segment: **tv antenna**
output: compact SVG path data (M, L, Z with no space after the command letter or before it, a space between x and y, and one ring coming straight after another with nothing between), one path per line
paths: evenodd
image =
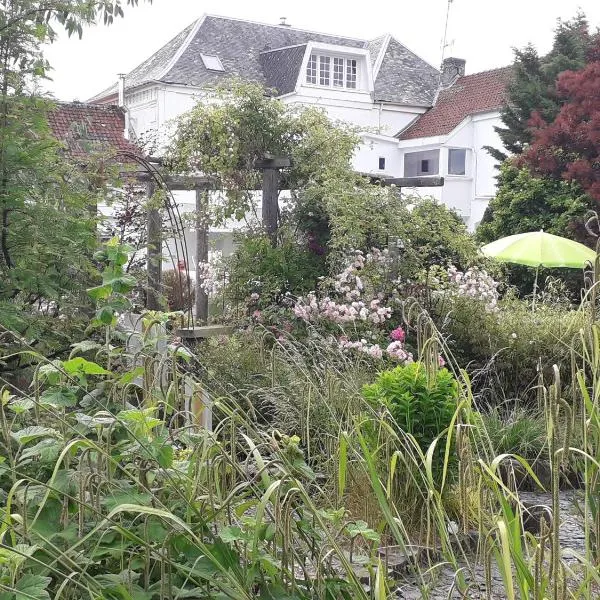
M455 0L448 0L444 30L441 52L442 54L442 64L446 56L446 52L447 48L454 45L455 40L448 40L448 33L450 16L452 5Z

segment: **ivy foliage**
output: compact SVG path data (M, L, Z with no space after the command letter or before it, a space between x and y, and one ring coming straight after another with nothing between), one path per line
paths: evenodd
M262 174L256 167L257 161L276 156L291 157L292 167L283 172L282 187L291 191L294 196L302 190L315 186L320 186L338 176L354 177L350 165L352 154L359 141L357 134L351 127L332 124L325 113L318 109L288 105L267 95L262 86L230 79L226 84L217 87L193 109L179 119L167 152L167 160L171 169L179 173L200 173L215 178L215 188L225 191L221 201L212 206L211 220L213 224L221 224L231 217L242 219L249 213L256 213L256 195L253 191L261 186Z

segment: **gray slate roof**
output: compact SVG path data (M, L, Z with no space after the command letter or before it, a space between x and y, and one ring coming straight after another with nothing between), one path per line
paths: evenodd
M302 64L306 50L307 45L303 44L286 48L261 52L260 57L260 62L266 79L265 83L268 89L276 90L279 95L290 93L294 91L296 84L299 70Z
M374 65L380 52L385 51L382 65L375 83L375 100L422 106L432 106L440 77L437 70L388 35L370 41L312 32L285 26L264 24L224 17L207 15L188 27L156 53L126 76L125 87L129 89L154 81L198 87L210 86L228 77L236 76L273 88L280 95L294 91L306 44L311 41L355 48L369 48ZM221 72L207 70L201 58L201 54L218 56L225 70ZM116 84L90 100L101 100L117 92Z
M423 106L432 106L435 100L435 96L439 86L440 76L438 71L418 57L395 39L391 38L385 49L385 54L375 81L375 100L380 101Z

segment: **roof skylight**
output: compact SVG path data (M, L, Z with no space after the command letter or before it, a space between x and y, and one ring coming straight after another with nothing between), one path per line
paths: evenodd
M219 57L215 55L210 55L200 54L205 67L209 70L216 71L224 71L224 68Z

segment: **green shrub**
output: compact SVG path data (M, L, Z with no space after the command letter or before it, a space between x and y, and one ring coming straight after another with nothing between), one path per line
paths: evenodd
M319 277L326 274L325 257L310 249L308 242L304 244L297 240L285 238L278 247L273 248L268 238L249 234L240 238L235 252L229 262L229 282L227 294L235 303L248 301L251 296L257 297L252 304L253 308L263 308L272 304L281 304L288 294L301 295L315 289Z
M363 394L372 403L385 406L389 411L395 423L400 430L413 436L423 452L427 451L432 442L448 428L456 411L458 391L458 383L452 374L446 369L438 370L434 379L428 377L425 367L422 363L417 362L380 373L374 383L364 387ZM443 452L443 445L438 445L438 452Z
M564 305L548 302L540 302L533 312L530 303L512 297L504 298L495 312L488 312L481 303L462 297L446 298L435 307L434 320L445 337L456 362L468 369L472 377L474 388L482 400L496 404L503 401L517 398L534 400L538 377L538 363L541 364L543 374L550 380L553 364L560 366L564 384L569 384L572 339L583 324L583 313Z

